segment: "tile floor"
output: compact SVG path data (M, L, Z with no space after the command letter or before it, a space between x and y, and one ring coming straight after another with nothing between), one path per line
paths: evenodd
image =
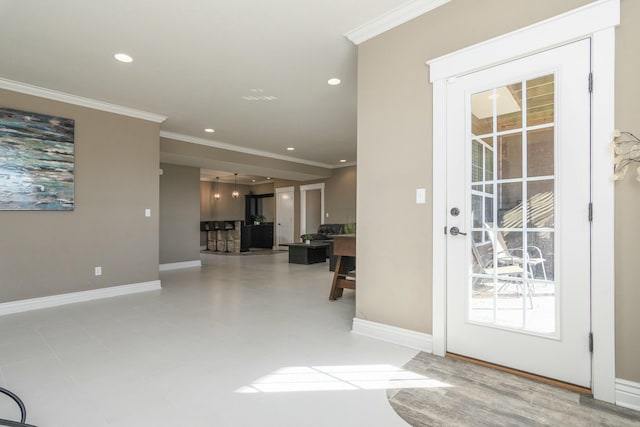
M343 298L335 302L327 301L332 276L326 264L288 265L286 252L270 256L225 257L203 254L204 268L161 273L163 290L0 317L0 384L19 394L27 404L28 422L40 427L189 426L379 426L390 427L407 425L393 410L387 400L383 382L362 382L362 372L381 370L396 371L418 352L350 333L355 301L353 292L347 290ZM17 418L17 410L0 397L0 418Z

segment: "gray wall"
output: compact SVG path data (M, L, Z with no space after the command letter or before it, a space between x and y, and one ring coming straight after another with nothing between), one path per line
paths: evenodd
M0 211L0 302L47 296L119 285L158 280L159 160L159 124L8 91L0 90L2 106L33 112L75 119L75 210L71 212L23 211ZM94 276L95 266L102 266L103 276ZM145 217L145 208L151 208L151 218Z
M320 212L321 208L321 190L306 190L306 216L305 220L307 233L315 233L320 225L322 213Z
M214 199L216 186L216 182L200 181L200 217L202 221L219 220L245 220L245 197L251 190L251 186L243 185L237 185L237 189L240 195L237 199L232 198L232 193L234 190L234 184L224 183L219 184L220 199Z
M347 167L333 169L330 177L325 179L301 182L297 181L275 180L274 184L275 188L294 187L294 240L297 241L300 235L300 186L305 185L319 183L325 183L325 212L329 214L325 219L324 223L341 223L354 222L356 217L356 182L357 166L349 166Z
M637 216L640 211L640 183L635 180L632 169L625 181L616 183L615 206L615 246L616 332L616 369L618 377L640 383L640 364L638 363L640 352L640 311L637 306L640 301L640 264L637 257L640 252L640 223ZM640 18L640 2L636 0L623 0L621 24L616 31L616 128L640 135L640 85L637 78L640 67L640 58L637 53L640 36L640 28L637 23Z
M160 164L163 173L160 177L160 209L159 226L160 234L159 238L160 244L159 256L161 264L198 260L200 259L200 233L199 229L200 215L200 168L164 164Z
M326 223L347 223L356 221L356 196L357 170L356 166L351 166L334 169L331 177L325 180L325 210L330 216L324 219Z
M433 193L432 168L432 91L426 61L517 29L589 3L585 0L542 1L516 0L455 0L435 10L359 45L358 54L358 281L366 285L358 289L356 317L427 333L432 331L432 273L431 258L432 223L431 204L415 205L415 188L426 187L428 196ZM638 252L640 248L640 224L637 213L640 209L639 184L629 178L616 186L616 369L618 377L640 382L640 366L637 362L640 351L640 311L636 308L640 297ZM637 44L640 39L640 1L622 0L622 24L616 31L616 127L639 134L640 86L637 82L638 59ZM392 223L395 231L385 236L385 245L380 245L379 234ZM402 275L398 277L397 265L402 265ZM402 251L389 251L388 247L399 247ZM394 285L394 293L388 292L390 282ZM390 162L390 149L394 160Z

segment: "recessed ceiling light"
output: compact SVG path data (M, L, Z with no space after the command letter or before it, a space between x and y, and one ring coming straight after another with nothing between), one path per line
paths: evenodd
M332 86L339 85L341 82L341 80L337 78L330 78L327 83Z
M293 151L296 149L293 147L287 147L287 151Z
M252 179L252 182L256 182L256 180L254 179Z
M268 180L269 180L272 178L270 177L265 178Z
M345 163L348 161L346 159L342 159L338 161L341 163Z
M210 133L216 132L215 131L215 130L211 128L207 128L206 127L205 132Z
M121 62L128 63L129 63L133 62L133 58L130 56L124 53L116 53L114 56L115 59Z

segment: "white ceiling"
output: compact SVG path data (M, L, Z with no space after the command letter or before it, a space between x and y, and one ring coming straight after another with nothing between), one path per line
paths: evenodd
M402 4L407 0L334 0L312 1L290 0L181 0L120 0L98 1L76 0L0 0L0 77L84 97L168 116L161 128L166 131L336 166L340 159L356 161L356 47L342 35ZM123 51L134 57L134 63L126 64L115 61L112 54ZM277 101L247 101L245 96L275 96ZM334 76L343 80L340 86L329 86L326 81ZM208 127L216 129L212 135L203 131ZM285 147L295 147L295 151L287 151Z

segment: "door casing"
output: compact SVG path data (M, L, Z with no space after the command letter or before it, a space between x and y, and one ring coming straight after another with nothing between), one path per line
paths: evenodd
M447 80L585 38L591 38L593 79L591 137L592 154L591 198L594 202L594 214L592 224L592 260L597 260L598 268L592 271L592 301L599 301L592 307L591 318L594 341L592 390L596 399L615 403L615 312L614 289L614 186L609 178L614 155L608 146L614 126L615 28L620 22L620 0L601 0L502 36L429 61L430 80L433 85L433 279L433 353L444 357L446 349L446 236L443 232L446 224L446 184L446 160Z
M307 210L306 196L306 192L312 190L320 190L321 205L320 208L320 223L323 224L325 223L325 199L324 195L325 183L319 183L315 184L304 185L300 186L300 234L314 233L318 230L307 230L306 218Z

